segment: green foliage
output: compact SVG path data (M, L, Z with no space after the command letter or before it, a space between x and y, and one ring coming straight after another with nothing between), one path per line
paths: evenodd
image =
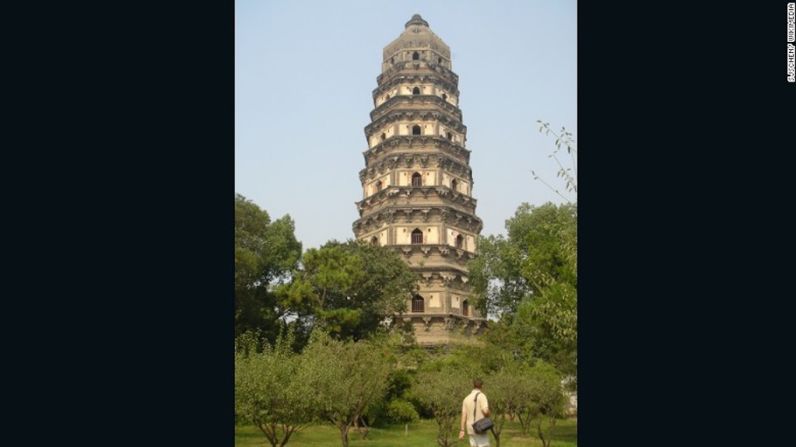
M526 432L533 426L544 447L550 446L551 439L549 433L559 418L563 417L566 400L561 384L561 376L553 366L543 362L539 362L527 371L528 381L526 385L529 395L529 399L524 405L520 405L517 412L521 425Z
M300 379L300 358L291 350L291 338L279 337L274 347L266 343L259 347L260 339L249 332L237 339L235 359L235 410L237 419L253 424L260 430L272 446L284 446L295 432L312 420L313 410L310 401L313 391L308 384Z
M493 431L497 447L500 447L502 432L507 418L514 418L520 413L533 405L531 370L525 364L512 360L505 360L499 370L486 377L485 382L485 389L488 396L494 424Z
M294 224L291 218L287 215L272 222L267 212L238 193L235 198L235 336L251 330L262 330L264 335L270 342L274 341L280 329L279 319L285 315L285 309L279 307L276 297L273 292L273 286L286 281L291 270L295 268L301 255L301 243L296 240L294 233Z
M543 179L538 176L535 171L531 171L535 180L539 181L567 202L576 202L577 192L577 144L571 132L567 131L565 127L561 127L560 131L556 132L551 129L549 123L537 120L540 132L546 135L552 134L555 138L555 144L556 148L548 157L555 161L558 167L557 178L564 182L564 190L575 198L573 201L559 190Z
M564 373L576 378L577 354L577 291L571 284L558 282L551 285L540 295L534 299L522 303L518 311L513 325L517 338L534 341L529 346L530 352L533 357L544 359L554 364Z
M390 249L351 241L344 243L332 241L317 249L309 249L304 255L302 269L296 271L292 282L279 288L279 295L284 306L293 310L307 325L317 327L340 339L361 340L380 331L384 326L383 322L396 313L406 311L406 302L416 288L416 276L396 253Z
M386 413L387 417L392 421L396 423L410 423L419 420L419 416L413 405L408 401L401 399L393 399L387 404Z
M391 410L391 406L397 401L401 404L406 403L412 406L412 410L416 416L417 412L411 402L406 401L409 391L412 385L412 372L406 367L407 353L401 352L404 347L391 341L390 347L396 356L396 368L391 371L387 379L387 386L385 395L383 399L368 408L367 413L367 420L371 426L384 426L390 423L412 422L412 420L405 420L405 418L396 418L399 414L406 413L395 409Z
M481 238L480 257L470 265L471 280L478 304L484 310L501 317L500 323L491 325L487 338L491 344L529 362L538 357L552 363L566 374L574 376L576 372L577 352L577 204L556 205L549 203L538 207L523 204L506 223L507 236L493 236Z
M357 420L364 415L367 408L379 402L385 395L387 388L387 379L395 363L395 358L386 346L373 342L360 341L356 342L344 342L336 340L324 333L317 331L312 334L310 342L302 355L302 365L297 378L313 389L311 404L320 418L335 425L340 431L341 441L344 447L348 445L348 432Z
M538 386L535 390L535 398L538 405L532 410L535 415L535 428L538 436L544 447L550 447L552 440L550 436L550 432L557 422L563 415L565 400L564 396L560 389L552 386L552 382L548 382L544 385Z
M411 395L429 409L438 425L437 441L438 447L447 447L453 445L457 442L456 437L461 414L462 400L470 391L470 377L458 367L456 361L448 363L438 363L418 373L417 381Z

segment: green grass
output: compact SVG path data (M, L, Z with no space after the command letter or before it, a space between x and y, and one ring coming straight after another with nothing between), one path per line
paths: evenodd
M387 447L403 446L414 447L436 447L437 424L432 420L424 420L410 425L408 437L404 433L404 425L385 428L371 428L368 439L363 439L355 430L349 434L350 446ZM306 427L292 436L287 446L292 447L341 447L339 431L331 425L314 425ZM523 436L520 432L519 423L507 421L501 436L501 447L541 447L541 441L533 435ZM551 433L553 441L551 447L577 447L577 419L559 420ZM235 447L271 447L261 432L255 426L240 426L235 429ZM459 441L456 445L462 447L470 446L466 437L463 441ZM494 438L490 434L491 446L495 446Z

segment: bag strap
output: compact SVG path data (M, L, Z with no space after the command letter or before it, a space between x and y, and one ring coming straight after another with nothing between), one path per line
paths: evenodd
M474 399L474 412L473 419L474 423L476 419L477 401L478 396L480 393L481 392L477 392Z

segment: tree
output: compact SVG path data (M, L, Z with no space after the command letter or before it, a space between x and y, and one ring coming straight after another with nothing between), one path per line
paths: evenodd
M507 361L499 372L486 377L485 383L494 425L492 432L496 442L496 447L500 447L500 437L507 417L512 418L517 417L523 410L531 405L531 385L529 370L525 365L515 361Z
M419 416L413 405L409 402L401 398L391 399L387 405L386 414L389 419L395 422L406 424L406 430L408 433L408 425L413 422L419 420Z
M319 248L307 250L303 258L303 268L295 271L292 283L280 287L279 293L284 306L293 310L298 317L308 325L320 328L337 338L359 340L375 333L385 326L385 322L395 314L406 311L406 302L416 288L417 277L396 253L388 248L352 241L344 243L332 241Z
M258 353L258 338L250 331L238 338L236 343L235 366L235 406L236 416L252 423L260 429L272 447L285 446L293 434L312 420L313 410L310 402L313 391L298 375L300 363L298 355L292 352L290 338L279 337L275 345L266 344Z
M428 369L419 373L412 393L415 398L430 409L438 426L437 443L439 447L448 447L457 443L456 436L461 415L463 397L467 395L470 389L468 383L469 377L458 368L448 365L433 369Z
M568 374L576 374L577 339L577 206L573 204L556 205L549 203L538 207L522 204L513 217L506 221L507 237L501 235L483 238L480 246L482 256L470 265L471 282L479 304L486 310L501 317L501 321L487 336L492 342L529 361L535 357L547 360Z
M349 442L348 434L350 429L364 414L367 408L384 397L387 386L387 379L394 363L390 350L376 343L367 341L347 342L336 340L324 333L315 331L303 353L299 379L313 389L312 404L320 418L333 424L339 430L343 447L347 447Z
M301 255L301 243L296 240L294 224L289 214L272 222L267 212L240 194L236 194L235 201L235 332L237 336L247 331L260 330L271 343L275 340L280 327L279 320L285 313L285 309L280 308L274 290L275 285L285 282L289 277L290 271L295 268Z
M550 447L552 440L549 435L549 431L555 426L557 420L564 416L564 407L566 399L561 386L561 377L555 369L550 365L540 362L530 372L529 376L531 384L530 389L530 406L525 409L524 414L526 414L525 424L530 425L532 421L543 447Z

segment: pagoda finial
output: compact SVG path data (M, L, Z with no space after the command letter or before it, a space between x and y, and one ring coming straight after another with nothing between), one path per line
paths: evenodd
M429 26L428 22L423 19L420 14L414 14L410 20L405 24L405 28L407 28L412 25L422 25L427 27Z

